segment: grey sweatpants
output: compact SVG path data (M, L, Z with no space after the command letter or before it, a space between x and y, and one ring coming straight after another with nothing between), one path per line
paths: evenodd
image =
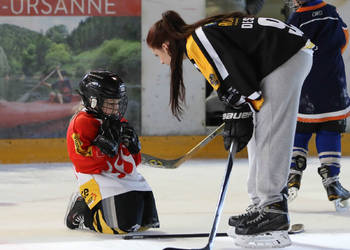
M255 128L252 138L248 145L249 172L248 177L248 193L254 205L263 206L282 200L281 190L286 187L288 177L297 118L297 114L301 89L302 85L312 66L312 54L302 49L286 62L264 78L261 82L262 95L265 101L260 111L256 113L254 118Z

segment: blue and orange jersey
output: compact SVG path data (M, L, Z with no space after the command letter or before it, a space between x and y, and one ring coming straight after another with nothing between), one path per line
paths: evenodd
M307 37L310 38L313 43L317 45L317 49L314 54L313 65L310 73L304 83L301 94L298 118L299 122L323 122L344 119L350 115L350 100L347 91L345 69L342 54L348 43L349 39L347 26L337 12L335 7L321 0L314 0L304 4L292 14L288 22L302 30Z

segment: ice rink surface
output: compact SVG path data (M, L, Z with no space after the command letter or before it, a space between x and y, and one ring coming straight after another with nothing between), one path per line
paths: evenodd
M0 205L0 250L98 250L107 249L130 250L159 250L165 247L202 248L207 244L208 238L124 240L113 235L103 235L91 232L67 230L63 223L67 203L72 192L78 190L71 163L58 163L56 164L40 164L0 165L0 188L1 192ZM161 233L209 233L211 228L219 194L226 166L226 159L217 160L190 160L174 170L157 169L140 165L139 170L152 186L156 199L161 226L159 230L149 230L148 234ZM304 223L306 232L291 236L293 245L284 249L328 250L343 249L350 249L350 212L339 213L335 211L333 204L329 202L317 171L319 163L317 158L308 158L308 167L304 173L301 190L297 199L290 204L290 211L291 223ZM218 232L226 232L228 217L234 214L242 213L249 204L246 187L248 164L246 159L235 159ZM226 237L219 237L215 239L213 250L219 250L240 249L234 245L233 239ZM350 188L350 158L343 158L340 180L345 188Z

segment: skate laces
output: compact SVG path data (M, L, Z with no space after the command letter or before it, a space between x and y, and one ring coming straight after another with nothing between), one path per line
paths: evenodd
M252 220L248 221L247 222L248 226L250 224L255 224L260 222L261 221L265 219L265 215L269 214L267 213L282 214L289 214L281 209L275 209L274 206L276 206L277 205L271 204L261 209L260 208L259 215ZM271 205L272 207L270 207Z
M290 174L292 174L296 175L296 174L301 176L303 173L302 171L291 168L290 170Z
M245 213L238 215L238 219L239 219L251 216L252 215L255 213L259 212L259 208L256 205L252 204L250 205L246 208L246 213Z
M246 213L245 213L238 215L238 217L239 219L245 217L252 215L254 213L259 211L258 207L256 205L252 204L250 205L246 208Z
M263 209L262 209L257 217L252 220L248 221L247 222L248 225L253 224L259 223L259 222L263 220L266 214L265 210Z
M85 203L84 199L80 196L76 196L75 198L74 196L74 204L71 211L72 213L72 224L79 227L80 229L84 229L85 228L84 221L84 207Z
M247 214L248 213L252 213L258 211L258 207L254 204L249 205L246 209Z
M77 214L77 215L73 217L73 225L75 225L79 227L81 229L85 229L84 220L84 216L80 214Z
M338 182L339 180L339 176L332 176L334 177L330 177L323 179L322 178L322 182L325 187L327 187L331 184L335 182Z

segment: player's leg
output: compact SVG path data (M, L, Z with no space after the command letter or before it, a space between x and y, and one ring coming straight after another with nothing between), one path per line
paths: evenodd
M322 179L322 182L327 193L328 199L334 202L336 210L342 210L348 208L346 203L344 202L350 198L350 192L342 186L339 180L340 169L341 149L341 134L338 132L321 130L316 136L316 144L321 165L322 166L318 168L318 172Z
M261 109L256 115L255 132L257 168L256 181L257 193L261 201L259 205L261 207L259 216L238 225L235 230L237 237L236 244L245 247L249 246L272 247L284 247L292 244L288 235L289 221L287 198L287 194L283 195L281 190L286 190L288 176L292 153L293 142L297 120L297 113L301 88L304 80L311 68L312 62L311 55L301 50L297 54L269 75L263 79L261 86L265 101ZM269 235L275 235L271 239Z
M126 193L104 199L100 202L91 210L89 208L82 197L77 193L72 196L65 218L65 223L69 229L90 229L100 233L109 234L123 234L138 231L145 230L149 228L155 228L159 227L159 223L157 211L152 191L132 191Z
M151 228L159 228L159 220L156 205L153 193L151 192L143 192L144 201L144 205L143 216L141 227L142 225L142 230L145 230Z
M250 141L247 146L249 154L248 153L249 167L247 184L248 194L252 203L246 209L245 213L234 215L230 217L228 223L229 227L227 232L230 237L235 237L235 227L245 220L249 220L253 219L259 215L259 210L258 206L260 202L259 198L256 191L256 156L255 152L256 150L255 137L254 132Z
M102 213L106 223L109 227L118 232L119 234L145 230L149 228L155 228L159 227L159 223L157 211L152 191L133 191L122 194L106 199L102 200Z
M298 190L300 189L302 174L306 167L307 163L308 145L309 141L312 136L312 133L300 133L296 132L294 140L294 143L290 171L288 179L288 191L289 195L288 200L293 201L297 196ZM297 126L298 127L299 122Z

